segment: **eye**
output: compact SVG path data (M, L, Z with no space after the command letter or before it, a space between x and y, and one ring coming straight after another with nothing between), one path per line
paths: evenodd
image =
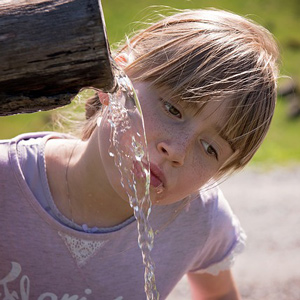
M182 116L179 110L174 106L170 103L166 101L162 101L164 109L165 109L167 113L171 114L173 116L178 117L176 118L181 118Z
M206 153L210 156L214 156L218 161L218 154L214 147L210 144L203 140L201 140L201 142L204 148Z

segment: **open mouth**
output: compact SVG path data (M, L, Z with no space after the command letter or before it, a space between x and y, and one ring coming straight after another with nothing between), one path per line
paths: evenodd
M156 165L150 164L150 186L159 191L162 191L164 188L164 181L165 183L164 175L162 172ZM133 171L137 178L144 178L146 177L146 173L145 172L142 168L142 164L147 170L147 165L143 163L140 163L136 161L132 164L134 164Z
M150 185L155 188L156 193L158 194L162 193L165 187L165 178L163 173L156 165L150 164Z
M150 170L150 185L156 188L160 186L163 186L163 183L157 175Z

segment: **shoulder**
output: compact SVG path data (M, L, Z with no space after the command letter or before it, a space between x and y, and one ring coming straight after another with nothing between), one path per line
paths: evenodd
M184 226L185 223L191 233L193 231L195 233L199 232L199 228L201 228L201 234L207 235L212 231L212 227L220 226L223 222L225 223L230 222L233 216L232 210L219 187L212 187L208 189L199 190L197 194L191 195L190 198L182 200L177 203L161 207L153 207L154 212L158 210L158 216L164 216L164 221L169 220L168 224L172 224L174 220L177 225ZM156 219L154 223L158 222Z
M220 188L216 186L208 189L204 189L200 191L198 196L195 200L191 202L190 210L194 211L196 214L195 218L199 218L199 225L201 224L202 228L205 228L206 244L217 243L221 242L224 243L228 242L228 243L232 242L232 239L237 235L240 228L239 222L237 218Z
M226 235L233 234L234 228L233 224L236 217L234 215L227 201L222 192L217 186L206 190L199 191L198 194L193 195L191 199L187 199L171 205L159 207L155 206L153 208L153 213L150 214L151 222L154 226L154 229L167 229L168 234L176 234L179 232L185 232L184 237L185 239L194 244L197 249L205 247L207 245L225 238L226 240Z
M51 136L61 136L61 137L65 136L58 133L50 132L37 132L31 133L22 134L10 139L0 140L0 161L1 169L0 176L5 175L5 168L11 169L15 167L15 168L19 169L20 165L20 157L24 160L24 154L26 157L26 149L33 146L38 144L41 139L51 138Z
M53 135L62 136L64 136L62 134L53 132L34 132L32 133L26 133L18 135L10 139L4 139L0 140L0 147L2 147L2 149L8 149L17 145L20 143L25 142L32 141L36 139L42 138Z
M207 188L206 188L199 190L199 198L203 203L208 204L214 206L214 207L219 205L220 204L226 204L227 202L226 198L225 198L223 193L220 188L221 187L215 186Z
M210 226L215 226L217 222L221 223L227 220L231 220L234 216L233 212L228 202L220 188L217 186L211 187L206 189L200 190L199 193L195 196L193 201L191 201L191 207L195 210L201 212L201 214L205 213L208 217L209 222L211 223Z
M198 271L215 275L220 271L230 268L234 260L235 256L243 250L246 240L246 236L242 228L238 219L231 208L220 188L216 187L205 191L201 191L199 197L194 204L195 205L205 206L207 210L206 211L209 215L207 223L206 239L194 268L192 271Z
M230 235L234 235L238 234L238 231L241 230L238 218L234 213L223 193L219 187L215 187L208 190L200 191L199 196L199 200L201 204L207 206L208 211L210 216L210 238L212 239L216 237L220 240L225 237L229 237Z
M8 140L0 140L0 170L1 170L3 171L3 169L9 162L9 157L8 155L10 143L12 141ZM0 171L0 175L3 173Z

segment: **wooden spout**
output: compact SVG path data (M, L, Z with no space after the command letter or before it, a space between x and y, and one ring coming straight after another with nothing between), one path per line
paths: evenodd
M0 115L7 115L47 110L68 104L81 88L87 86L93 86L108 91L114 87L114 78L111 66L110 55L102 9L100 0L1 0L0 5Z

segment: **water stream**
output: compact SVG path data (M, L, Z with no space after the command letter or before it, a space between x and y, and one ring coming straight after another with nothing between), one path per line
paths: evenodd
M125 73L114 65L115 77L117 88L115 92L109 94L108 119L111 126L111 135L110 139L111 145L109 152L110 156L114 157L114 161L120 172L121 176L121 183L127 194L137 222L138 238L138 244L141 250L144 267L145 292L148 300L159 300L159 295L156 286L154 271L154 265L150 253L153 247L154 238L154 234L149 222L149 217L151 210L151 203L149 191L150 181L150 169L143 117L139 101L133 87L131 82Z

